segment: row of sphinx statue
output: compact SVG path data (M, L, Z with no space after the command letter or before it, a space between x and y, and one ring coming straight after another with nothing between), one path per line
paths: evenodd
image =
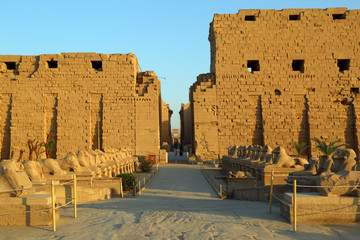
M294 158L289 156L286 152L284 148L279 146L273 149L267 145L263 146L256 145L252 146L232 146L228 148L228 154L236 158L241 161L245 161L249 164L255 167L264 167L269 166L277 168L291 168L300 166L300 168L309 163L307 159L303 158Z
M280 170L286 168L293 168L286 180L288 183L292 183L295 178L299 184L319 186L319 192L323 195L327 196L332 195L338 196L345 195L353 195L360 196L360 191L357 186L360 186L360 155L357 156L353 149L339 149L330 156L324 155L317 157L312 157L308 159L297 157L292 157L287 154L284 148L278 146L273 149L268 146L259 146L232 146L228 148L228 155L223 157L225 168L231 170L230 177L246 177L253 176L257 171L267 169L275 170ZM241 170L233 174L231 171Z
M135 171L139 160L131 154L125 147L120 149L105 149L104 151L98 150L80 150L76 153L71 152L67 154L65 158L61 159L55 159L49 158L37 160L27 160L20 162L13 159L2 160L0 163L0 195L9 195L11 189L31 188L32 183L44 181L47 177L56 176L60 177L71 174L81 175L89 177L113 177L121 173L131 173Z

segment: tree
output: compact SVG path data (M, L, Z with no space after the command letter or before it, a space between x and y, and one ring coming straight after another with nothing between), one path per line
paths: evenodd
M292 143L298 154L298 157L300 157L300 156L305 149L309 147L308 146L307 144L303 142L303 143L292 142Z
M327 156L329 156L333 153L339 148L343 146L347 146L347 144L337 144L339 143L343 140L339 139L335 141L329 143L331 144L327 145L324 141L322 141L315 137L314 137L310 139L314 141L318 144L315 148L320 150L322 152Z

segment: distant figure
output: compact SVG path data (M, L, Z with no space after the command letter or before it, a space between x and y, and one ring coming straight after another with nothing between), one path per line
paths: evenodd
M177 153L178 146L178 142L175 142L173 146L173 150L175 154L176 157L177 155L178 151Z
M183 156L183 150L180 146L180 156Z

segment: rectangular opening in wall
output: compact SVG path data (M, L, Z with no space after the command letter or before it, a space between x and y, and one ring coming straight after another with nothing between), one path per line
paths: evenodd
M47 61L48 67L49 68L58 68L58 62L53 60L49 61Z
M359 94L359 88L351 88L350 90L351 94Z
M334 21L335 20L346 19L346 14L345 13L343 14L333 14L332 16Z
M296 15L289 15L289 20L292 21L300 20L300 14Z
M337 64L340 72L343 72L349 70L350 64L350 59L338 59L338 60Z
M103 70L102 65L102 61L91 61L92 65L92 68L98 71L102 71Z
M295 71L299 71L301 73L305 72L304 71L304 60L293 60L292 65L292 70Z
M245 21L256 21L256 19L255 15L249 15L245 16Z
M16 68L16 62L5 62L7 69L8 70L15 70Z
M252 73L252 72L256 71L260 71L260 67L259 60L248 60L247 65L248 71Z

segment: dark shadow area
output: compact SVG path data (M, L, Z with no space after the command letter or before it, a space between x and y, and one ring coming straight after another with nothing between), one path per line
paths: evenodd
M353 149L356 153L357 154L359 154L359 150L358 145L359 144L357 134L356 122L356 118L355 109L353 103L348 104L350 105L344 106L347 107L347 122L345 132L345 143L348 144L347 148L349 148Z
M12 99L10 94L1 94L1 100L0 98L1 104L1 109L5 109L6 111L5 118L0 120L2 121L1 125L3 126L3 133L1 141L1 159L9 159L10 157L11 134L10 128L11 124L11 111Z
M263 121L263 117L262 112L263 114L262 105L261 96L259 96L256 108L255 119L256 117L255 124L255 128L253 133L252 144L253 145L257 145L264 146L264 132Z
M168 163L183 164L188 164L187 159L186 151L185 153L184 151L181 157L180 153L177 153L176 156L174 152L168 152Z
M311 156L311 143L310 136L309 117L309 106L307 97L304 95L304 102L302 113L302 120L300 124L300 130L298 139L298 143L305 143L309 146L303 151L303 153L301 154L306 155L309 157Z

